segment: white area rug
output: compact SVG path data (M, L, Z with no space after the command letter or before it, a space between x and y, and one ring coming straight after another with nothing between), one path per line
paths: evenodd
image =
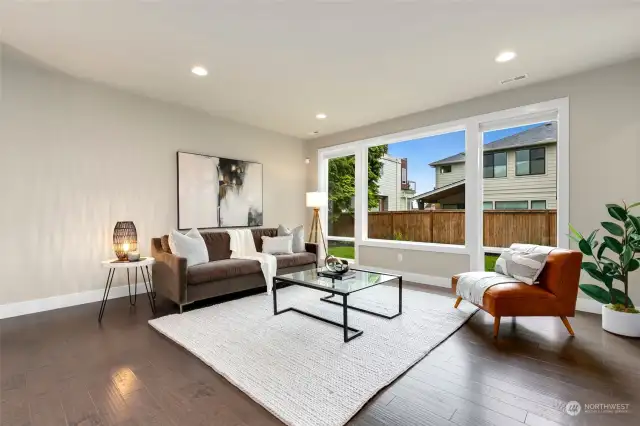
M363 335L347 343L343 343L343 332L341 328L290 311L277 316L273 315L272 297L261 294L185 313L162 317L149 321L151 326L191 352L285 423L294 426L337 426L345 424L369 399L426 355L467 321L477 308L463 301L457 310L453 308L454 299L427 293L403 289L403 315L391 320L349 310L349 325L364 331ZM342 323L342 307L319 301L326 293L295 286L278 290L278 309L292 306ZM349 297L349 304L389 314L397 311L397 287L378 286L355 293Z

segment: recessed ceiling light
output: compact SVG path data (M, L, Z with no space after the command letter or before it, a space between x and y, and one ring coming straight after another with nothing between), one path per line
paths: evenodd
M496 55L495 61L499 63L502 63L510 61L516 57L516 53L512 51L503 51L505 52L501 52L497 57Z
M208 70L201 66L194 66L191 70L192 73L198 76L204 76L208 75Z
M323 113L318 113L316 116L317 119L326 119L327 117L327 115Z

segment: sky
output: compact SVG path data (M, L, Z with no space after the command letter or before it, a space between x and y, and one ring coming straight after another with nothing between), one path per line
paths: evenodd
M435 169L429 166L430 163L464 151L465 145L465 131L459 131L435 136L390 144L388 149L389 155L399 158L407 158L408 180L416 182L416 193L426 192L435 189ZM489 143L540 125L535 124L488 132L484 136L484 144Z

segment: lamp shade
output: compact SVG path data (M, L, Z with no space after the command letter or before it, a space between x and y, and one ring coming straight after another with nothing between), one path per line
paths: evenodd
M327 194L324 192L306 192L306 206L309 207L318 208L323 207L327 205Z
M118 221L114 228L113 237L113 249L116 255L119 260L127 260L127 253L133 251L137 251L137 231L133 221Z

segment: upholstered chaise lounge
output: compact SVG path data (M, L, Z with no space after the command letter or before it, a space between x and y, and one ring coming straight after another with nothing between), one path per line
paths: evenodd
M575 335L566 317L575 317L575 310L581 266L582 254L577 251L562 249L554 249L549 255L545 265L539 277L539 285L529 285L522 283L499 284L489 288L484 294L482 304L476 305L495 317L493 333L495 339L498 335L501 317L532 316L555 316L561 319L570 334ZM455 295L459 275L452 276L452 288ZM456 309L463 298L458 297L454 305Z

